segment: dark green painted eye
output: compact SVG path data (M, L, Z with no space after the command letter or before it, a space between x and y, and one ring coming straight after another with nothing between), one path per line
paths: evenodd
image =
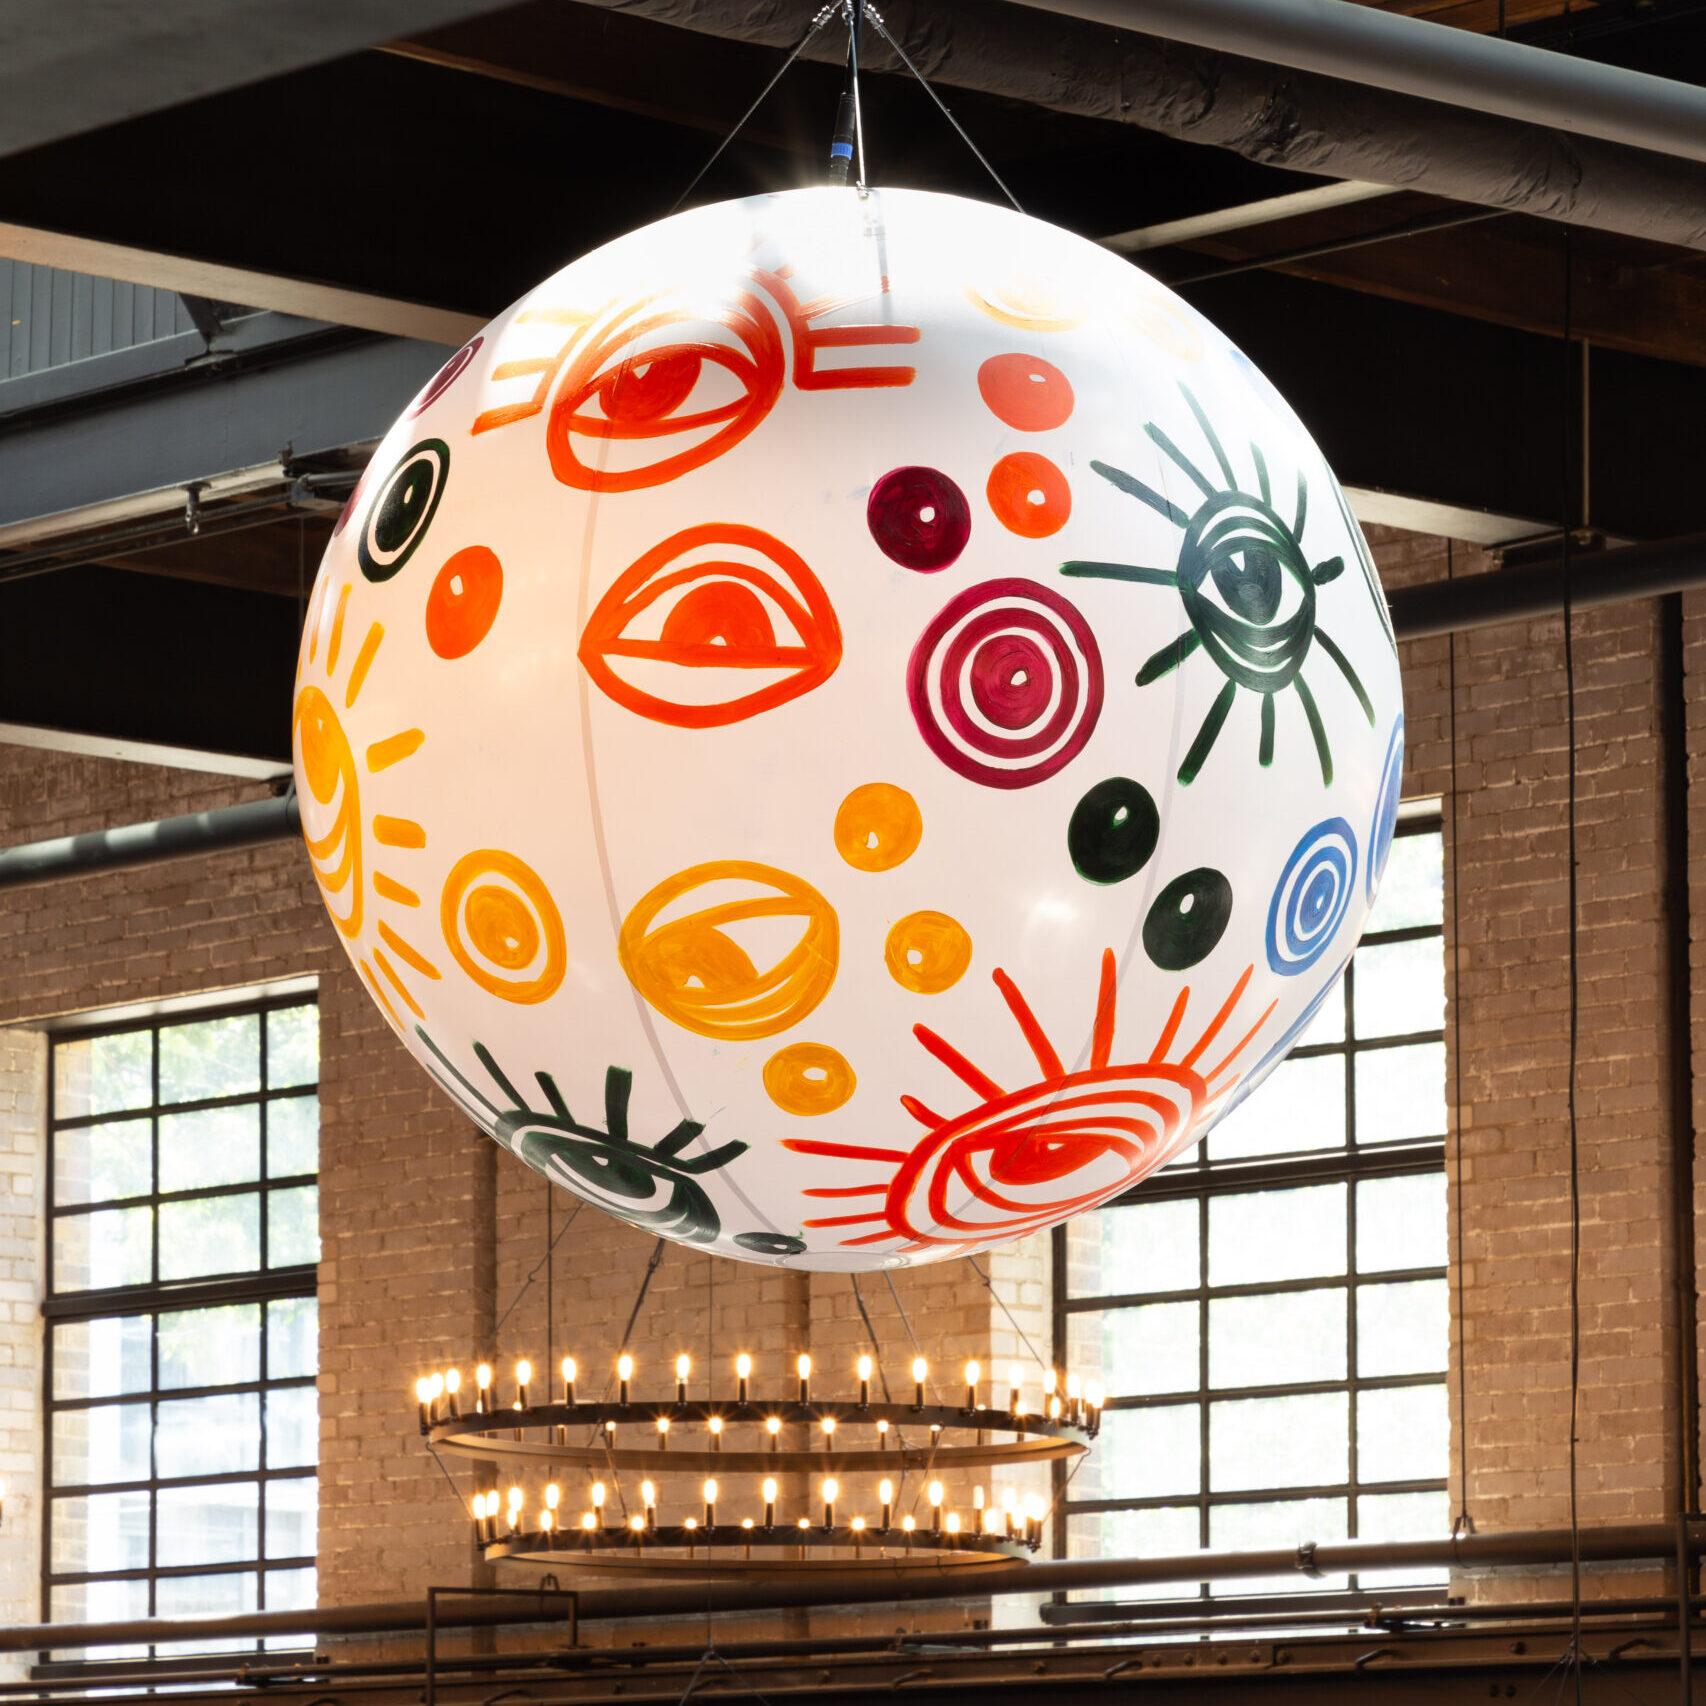
M411 448L386 478L376 495L363 525L357 555L363 575L371 582L386 582L401 570L424 538L441 499L447 481L450 458L449 446L441 439L427 439Z
M759 1231L735 1233L733 1242L739 1247L757 1254L773 1256L786 1256L797 1255L805 1250L806 1244L803 1239L789 1235Z
M1111 777L1093 786L1077 803L1068 825L1068 851L1079 874L1092 883L1113 884L1131 877L1146 865L1157 845L1160 825L1158 811L1150 793L1139 783L1126 777Z
M1163 970L1181 971L1197 964L1211 953L1223 935L1232 911L1233 897L1230 883L1221 872L1205 866L1185 873L1168 884L1155 899L1143 926L1143 944L1151 960Z

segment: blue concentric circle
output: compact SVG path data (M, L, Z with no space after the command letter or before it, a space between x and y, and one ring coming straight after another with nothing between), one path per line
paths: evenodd
M1356 875L1357 845L1353 831L1343 818L1330 818L1315 825L1300 839L1284 866L1270 903L1266 936L1266 950L1269 967L1279 976L1298 976L1315 964L1332 942L1349 908Z

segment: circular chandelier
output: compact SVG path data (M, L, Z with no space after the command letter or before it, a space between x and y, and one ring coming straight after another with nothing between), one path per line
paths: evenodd
M416 1380L420 1431L432 1450L472 1460L509 1485L475 1492L470 1505L474 1539L487 1558L665 1574L760 1574L786 1557L789 1569L851 1570L1017 1564L1040 1547L1047 1507L1036 1492L963 1486L966 1471L1010 1471L1080 1457L1099 1430L1104 1395L1097 1384L1044 1368L1038 1381L1012 1366L1002 1407L977 1360L965 1363L961 1402L944 1402L929 1389L929 1364L921 1354L911 1362L912 1401L872 1395L879 1362L869 1353L856 1359L857 1397L814 1395L810 1354L796 1358L793 1381L768 1390L755 1387L752 1356L736 1356L734 1393L691 1395L692 1359L676 1356L674 1398L637 1398L635 1357L623 1351L601 1397L581 1396L576 1358L563 1356L555 1392L525 1357L515 1363L512 1395L505 1402L489 1363L478 1364L471 1395L455 1367ZM701 1476L689 1489L660 1495L658 1481ZM580 1505L557 1477L564 1472L585 1478Z

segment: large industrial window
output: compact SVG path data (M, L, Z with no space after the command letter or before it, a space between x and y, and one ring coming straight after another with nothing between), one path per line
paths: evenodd
M1369 927L1346 975L1285 1063L1196 1150L1135 1189L1129 1198L1056 1234L1060 1351L1070 1367L1098 1368L1111 1399L1099 1444L1070 1484L1062 1506L1070 1555L1157 1555L1447 1534L1448 1454L1444 994L1442 842L1437 820L1402 824ZM1350 1585L1344 1577L1312 1582L1294 1573L1274 1581L1223 1583L1220 1594ZM1170 1595L1208 1594L1205 1584L1168 1590Z
M317 1465L318 1015L312 999L296 998L57 1037L52 1049L47 1390L47 1521L44 1527L45 1596L53 1622L210 1615L311 1606L315 1599Z

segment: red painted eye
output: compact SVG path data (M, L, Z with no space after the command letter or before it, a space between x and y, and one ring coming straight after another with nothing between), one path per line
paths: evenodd
M549 414L545 440L554 474L565 485L595 491L625 491L659 486L720 456L749 434L770 413L786 376L783 345L772 315L752 293L743 291L717 312L705 315L641 303L590 339L569 365Z
M837 618L820 582L799 555L760 528L712 523L679 532L645 554L613 583L588 620L578 653L591 678L610 699L641 716L678 727L706 728L742 721L810 691L831 675L841 659L842 637Z

